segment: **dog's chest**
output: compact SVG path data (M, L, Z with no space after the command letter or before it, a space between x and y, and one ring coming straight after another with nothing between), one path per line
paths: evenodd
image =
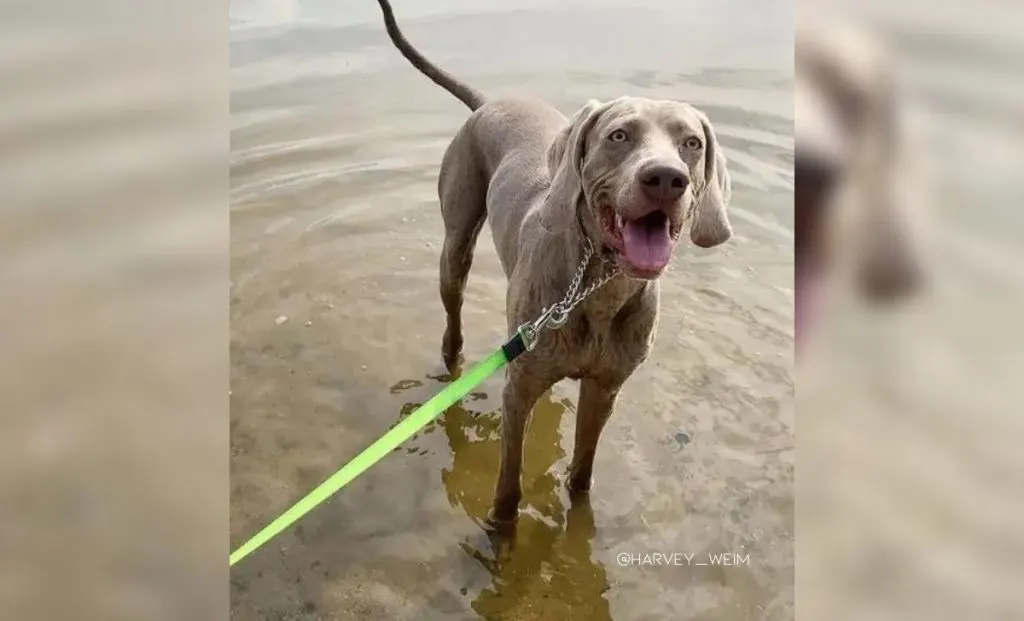
M580 315L564 327L564 349L566 365L566 376L571 379L595 378L624 379L645 359L649 351L653 325L624 325L614 317Z

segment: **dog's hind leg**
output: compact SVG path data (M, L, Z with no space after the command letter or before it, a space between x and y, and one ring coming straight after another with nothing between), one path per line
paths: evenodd
M468 128L464 126L458 133L446 151L442 164L438 187L445 232L445 236L440 261L440 295L448 318L442 345L442 354L449 371L453 371L457 365L463 344L461 313L468 276L471 267L476 242L486 218L487 177L475 155Z

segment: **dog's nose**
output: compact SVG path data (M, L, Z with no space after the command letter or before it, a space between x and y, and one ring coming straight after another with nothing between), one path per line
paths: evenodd
M658 202L669 202L677 200L685 191L690 182L684 171L674 166L666 165L653 165L642 170L639 177L643 193L649 198Z

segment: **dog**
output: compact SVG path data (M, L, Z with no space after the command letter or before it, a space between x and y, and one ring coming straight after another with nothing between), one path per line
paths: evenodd
M498 256L507 279L506 312L509 337L564 296L589 246L596 257L583 271L583 285L608 277L605 285L579 304L559 329L542 333L535 348L514 359L507 368L502 401L500 465L488 523L494 527L515 522L522 494L521 470L525 428L535 402L558 381L567 378L580 380L574 448L566 483L571 493L589 492L598 439L613 410L620 388L650 353L659 317L659 278L685 228L694 245L707 249L730 240L732 230L727 214L731 184L726 161L707 116L688 104L624 96L607 102L589 101L570 120L547 103L526 99L487 100L483 94L429 62L401 33L388 0L378 0L390 40L413 66L465 104L471 112L443 155L438 186L445 237L440 260L440 293L447 319L441 352L450 371L457 366L463 343L461 312L475 245L485 219L490 223Z
M883 49L859 30L812 20L801 22L796 31L795 62L795 194L796 330L799 345L821 311L823 289L848 267L861 294L867 301L887 303L903 300L920 289L923 279L914 197L922 190L913 183L894 82Z

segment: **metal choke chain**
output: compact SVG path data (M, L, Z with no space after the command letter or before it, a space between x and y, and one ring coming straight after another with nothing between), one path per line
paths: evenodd
M594 254L592 242L588 238L585 241L583 257L572 279L562 300L544 309L542 313L535 321L522 325L519 329L519 333L523 338L527 350L533 349L540 331L545 328L551 328L556 329L564 325L573 309L581 302L616 276L618 272L617 268L610 269L603 275L581 291L580 287L587 268Z

